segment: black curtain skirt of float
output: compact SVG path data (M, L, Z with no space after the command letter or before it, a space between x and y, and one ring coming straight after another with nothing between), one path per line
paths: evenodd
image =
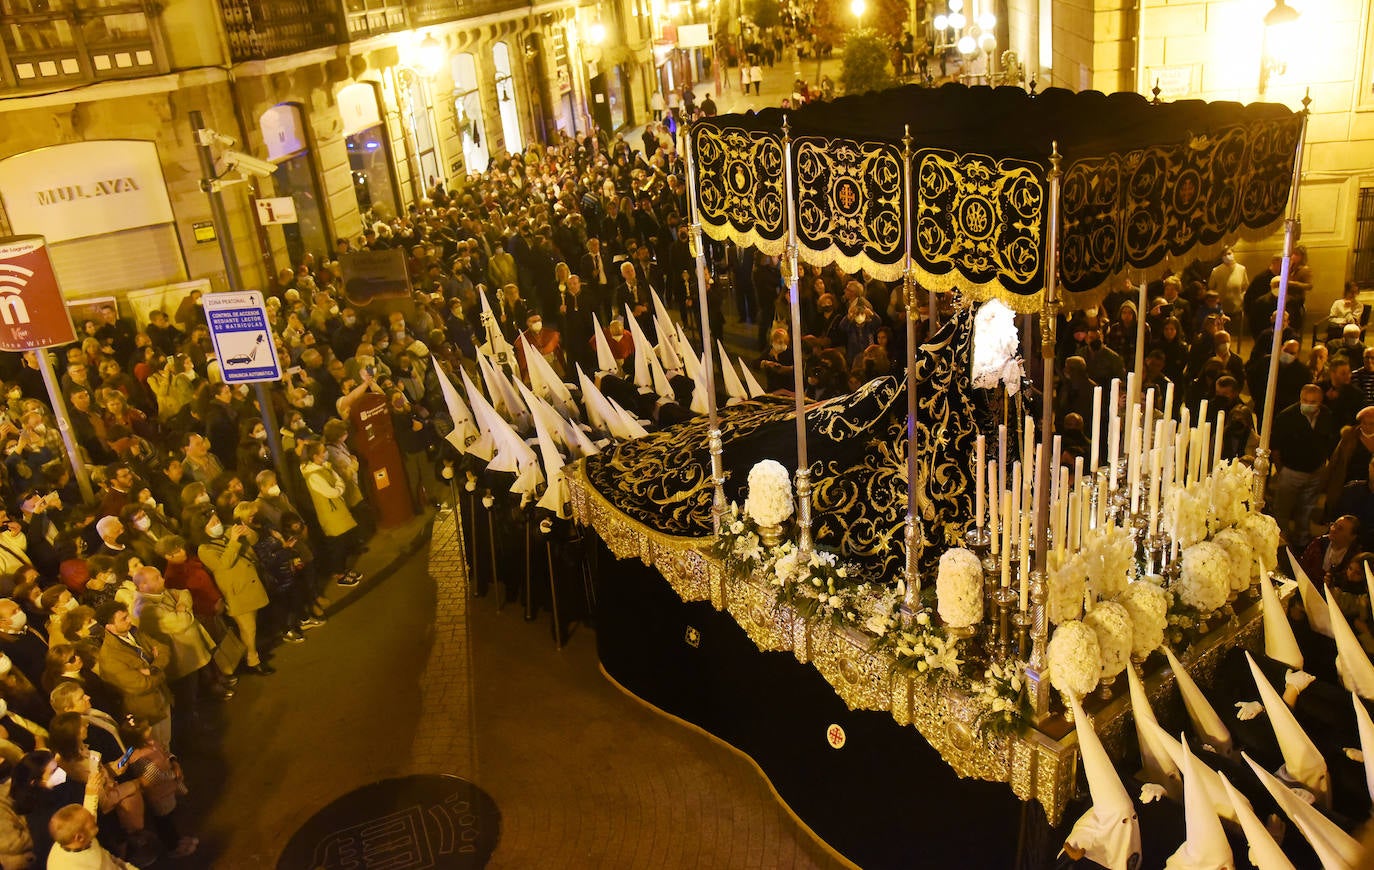
M728 613L716 611L709 602L682 602L658 571L637 560L618 560L603 550L597 582L597 646L602 666L621 686L645 702L696 725L754 759L789 808L831 847L862 868L1014 867L1022 806L1005 784L959 778L914 728L899 726L888 712L850 710L813 666L799 663L790 653L760 652ZM842 749L832 749L826 735L832 725L840 725L846 738Z

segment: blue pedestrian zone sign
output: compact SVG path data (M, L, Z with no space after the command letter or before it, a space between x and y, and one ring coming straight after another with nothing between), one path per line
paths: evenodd
M223 380L228 384L248 383L281 380L282 374L262 295L257 291L207 294L203 298L205 315Z

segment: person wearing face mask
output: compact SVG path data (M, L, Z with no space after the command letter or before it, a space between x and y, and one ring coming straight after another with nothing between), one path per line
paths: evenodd
M1246 289L1250 283L1248 273L1245 266L1237 262L1234 252L1229 247L1223 250L1221 261L1209 274L1207 287L1208 291L1217 294L1224 312L1238 324Z
M1357 411L1363 406L1362 397L1359 390L1353 386L1350 362L1345 356L1338 356L1329 364L1325 377L1316 381L1323 392L1323 405L1332 411L1337 427L1342 429L1355 425Z
M536 313L527 317L527 326L523 334L524 342L516 342L516 356L522 378L528 386L530 382L528 362L525 356L528 348L532 348L546 360L560 378L564 378L566 371L566 361L563 350L560 331L545 326L542 316Z
M1096 384L1107 385L1114 379L1119 378L1124 382L1126 378L1125 364L1121 356L1104 343L1100 326L1096 322L1087 324L1084 334L1084 343L1078 347L1076 353L1084 358L1089 376Z
M62 530L52 517L61 515L57 510L50 516L50 500L36 489L28 489L19 498L20 518L27 546L24 554L47 580L56 579L60 565L60 558L57 545Z
M236 624L239 636L245 648L245 668L248 673L263 676L276 672L260 656L257 645L257 613L270 602L256 567L253 546L257 536L245 525L236 522L228 530L217 514L210 513L201 529L203 541L196 550L199 560L210 573L223 598L225 612Z
M302 444L300 452L303 460L301 472L311 497L317 520L326 539L325 545L320 548L321 576L328 576L340 585L345 587L357 585L363 578L350 568L359 553L359 537L358 526L347 498L349 484L330 462L326 445L318 440Z
M1329 457L1338 443L1339 435L1332 412L1322 405L1322 389L1313 383L1302 387L1298 400L1275 416L1272 444L1278 470L1273 479L1273 514L1288 542L1298 548L1304 547L1311 537L1311 522L1315 519L1318 498L1321 492L1322 475Z
M253 503L260 517L272 528L282 529L282 515L299 513L279 484L275 470L265 469L257 474L254 481L258 497Z
M240 478L245 481L250 481L261 471L272 467L272 461L266 440L267 432L262 420L257 418L247 418L240 422L240 434L235 469Z
M780 326L772 330L769 337L770 343L768 351L759 359L758 367L764 376L764 387L769 392L792 389L794 385L794 370L790 339L786 330Z
M129 504L121 513L120 518L125 530L124 540L127 546L131 550L146 564L157 562L155 547L157 539L171 533L159 511L142 503Z
M9 790L14 812L27 822L33 852L41 857L35 867L46 863L54 842L49 830L49 822L61 808L73 805L81 806L85 798L85 784L67 779L66 772L58 765L56 755L47 749L39 749L25 755L13 766L13 772L9 777Z
M11 598L2 598L0 602L0 649L7 661L35 686L39 684L45 667L48 645L41 635L28 623L28 616L19 603Z
M612 354L618 365L624 370L628 360L636 350L632 335L625 329L623 318L615 317L608 323L603 332ZM593 354L595 351L595 337L592 338Z

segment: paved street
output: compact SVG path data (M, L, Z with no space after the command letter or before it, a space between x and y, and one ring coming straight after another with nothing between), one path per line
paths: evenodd
M493 599L469 599L450 517L443 515L433 528L433 545L397 562L393 571L339 601L328 625L311 633L308 643L278 651L272 678L243 678L238 695L224 706L221 757L186 752L195 823L187 825L202 838L201 867L272 867L287 840L312 814L342 794L380 779L414 773L451 773L473 781L494 798L501 814L502 835L489 867L813 868L843 866L792 819L748 760L704 735L659 714L619 691L597 668L593 630L576 625L563 651L554 649L547 613L527 624L518 605L496 613ZM403 543L393 540L367 557L394 561Z

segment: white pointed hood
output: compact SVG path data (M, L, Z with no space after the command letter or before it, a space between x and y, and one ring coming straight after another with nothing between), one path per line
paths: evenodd
M1230 755L1232 751L1232 738L1228 730L1199 687L1166 644L1163 648L1175 677L1189 717L1197 737L1219 754Z
M479 354L478 359L479 368L488 388L488 394L493 397L493 404L508 422L520 430L527 431L532 427L532 419L529 412L513 386L502 370Z
M509 345L501 331L499 324L484 290L479 290L481 309L480 319L483 324L487 339L485 345L491 355L498 356L502 353L510 350Z
M625 440L630 440L642 437L648 434L635 416L627 411L614 400L608 398L607 401L618 415L622 426L626 432Z
M564 460L554 443L552 435L543 414L536 410L534 420L540 456L547 485L545 492L538 502L538 506L555 513L560 519L567 519L572 515L569 508L570 494L563 474ZM549 414L558 419L556 414L545 406ZM541 402L538 398L534 396L535 402Z
M1363 566L1366 580L1367 589L1370 596L1369 601L1374 608L1374 572L1372 572L1367 561Z
M1279 772L1279 776L1298 783L1315 795L1322 806L1331 807L1330 777L1325 760L1282 699L1261 671L1248 650L1245 655L1285 763Z
M1140 831L1133 801L1123 785L1089 719L1075 696L1069 700L1074 712L1080 754L1090 791L1092 804L1088 810L1074 825L1065 842L1083 850L1087 858L1110 870L1131 870L1139 864L1141 853Z
M726 352L722 343L718 339L719 358L726 391L729 398L728 404L732 404L746 400L749 396Z
M1321 593L1307 576L1299 561L1289 548L1288 553L1294 577L1297 582L1302 604L1310 627L1315 631L1328 637L1333 637L1332 630L1326 604Z
M749 398L757 398L767 393L756 379L742 358L739 361L740 367Z
M1270 659L1282 662L1295 669L1301 669L1303 665L1303 657L1284 607L1268 576L1261 576L1259 580L1262 598L1265 653Z
M630 312L629 305L626 309L625 323L630 332L634 346L634 370L633 377L635 385L643 392L654 392L654 385L650 377L649 360L654 356L653 347L648 341L634 316Z
M1203 784L1212 803L1214 813L1224 819L1235 821L1234 810L1216 771L1199 761L1195 766L1196 773ZM1184 760L1182 744L1153 720L1148 720L1143 723L1143 728L1150 733L1152 742L1166 751L1178 771L1183 771ZM1181 782L1182 775L1180 772L1180 798L1182 794Z
M459 369L469 403L474 413L476 423L480 431L478 439L468 445L467 452L485 461L489 461L495 452L496 446L493 433L496 422L501 420L499 415L477 388L473 384L466 371Z
M653 388L654 393L662 400L675 401L675 396L667 374L660 364L657 356L651 354L646 357L650 369Z
M1248 859L1259 870L1294 870L1294 866L1254 812L1253 808L1248 799L1241 795L1223 774L1217 773L1236 814L1236 818L1244 832L1248 843Z
M597 359L597 372L604 373L619 373L620 367L615 358L605 334L595 313L593 313L593 336Z
M657 348L660 361L667 371L683 371L683 362L677 350L673 345L676 335L673 322L655 289L650 289L654 313L654 318L659 341ZM685 344L682 353L687 353Z
M1352 870L1359 865L1363 852L1359 843L1316 808L1297 796L1289 787L1263 768L1246 754L1242 752L1242 756L1279 806L1296 826L1317 854L1325 870Z
M1164 787L1176 799L1181 796L1182 777L1178 767L1164 745L1156 738L1157 722L1140 678L1129 665L1126 669L1129 685L1131 703L1142 761L1143 773L1148 780ZM1155 729L1150 728L1149 724L1155 724Z
M1374 798L1374 723L1360 698L1352 691L1352 700L1356 716L1360 740L1360 748L1363 755L1363 763L1367 787L1372 800Z
M446 436L446 440L461 453L467 453L469 445L478 439L480 432L469 409L457 392L447 375L439 365L437 360L433 360L433 364L447 410L454 424L453 430Z
M629 434L619 430L620 424L619 414L615 411L608 400L577 365L577 372L584 405L589 422L594 429L604 431L619 439Z
M1337 670L1346 689L1357 693L1364 698L1374 700L1374 668L1338 605L1332 598L1328 589L1327 600L1327 611L1337 650Z
M1199 769L1204 766L1193 757L1185 736L1180 736L1184 778L1186 833L1185 842L1166 860L1166 870L1234 870L1234 859Z

